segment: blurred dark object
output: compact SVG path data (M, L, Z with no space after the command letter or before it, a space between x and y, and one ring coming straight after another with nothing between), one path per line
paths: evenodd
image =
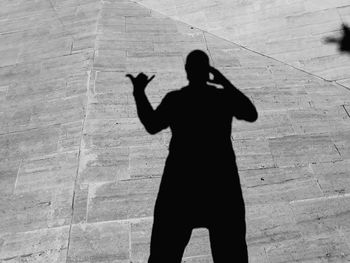
M329 37L325 38L325 42L328 43L334 43L338 44L338 47L341 52L345 52L350 53L350 27L344 24L342 26L343 36L339 38L331 37Z

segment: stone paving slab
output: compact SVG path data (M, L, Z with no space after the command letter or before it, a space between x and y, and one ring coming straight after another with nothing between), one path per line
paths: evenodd
M129 165L129 159L130 153L129 148L125 147L115 147L111 148L95 150L84 150L81 154L80 162L79 166L80 166L78 181L81 183L93 183L111 181L115 182L116 180L127 179L130 177L128 173Z
M325 195L329 195L344 194L349 193L350 189L349 188L349 172L350 166L349 159L346 160L329 164L322 163L316 164L312 164L311 168L316 176L322 190Z
M269 146L269 141L265 139L249 139L245 140L232 140L232 144L235 151L237 163L239 170L244 170L262 168L266 168L275 167L275 163L273 159L272 153Z
M65 188L47 189L12 195L2 195L1 204L0 203L2 213L0 223L0 229L2 233L12 233L23 232L48 228L69 225L71 220L71 203L73 195L73 188L72 184L70 188Z
M349 196L343 196L338 196L326 197L318 199L313 199L302 201L296 201L291 204L295 217L298 227L306 238L311 234L321 234L329 231L333 232L337 230L343 231L347 231L350 227L349 214Z
M292 262L299 261L303 260L303 262L335 262L344 263L349 261L349 249L345 242L344 238L338 235L334 234L335 235L317 236L313 236L306 239L303 239L290 242L286 242L276 247L272 247L266 251L268 258L272 263L279 262Z
M264 112L259 112L259 117L257 121L253 123L249 123L242 121L234 121L232 128L232 136L233 140L259 138L264 139L271 138L282 137L295 134L291 120L289 116L288 112L272 111L268 111Z
M46 229L41 229L33 231L14 233L3 237L4 242L0 254L0 260L3 262L25 262L32 263L30 262L45 263L43 262L61 263L66 262L66 258L69 232L69 226Z
M151 137L145 130L138 118L120 118L122 119L107 120L99 119L93 120L86 122L85 129L84 144L86 149L94 148L94 149L110 147L129 147L133 146L154 145L162 145L163 141L163 137L161 133Z
M335 145L343 159L349 159L350 155L349 147L350 143L350 137L348 132L341 131L339 132L335 132L331 133L331 137Z
M269 139L269 144L275 163L279 166L286 166L295 164L297 165L301 165L309 163L327 162L331 162L341 160L343 159L337 150L329 135L325 134L313 134L311 135L296 135L288 136L280 138L273 138Z
M70 187L74 182L77 168L78 152L70 152L68 153L62 153L49 156L48 155L34 159L26 160L22 161L20 168L17 174L14 193L17 194L55 188L65 188Z
M123 263L130 262L129 249L129 238L130 226L128 223L110 222L98 222L100 223L88 224L76 224L72 225L70 244L70 249L67 258L67 262L101 262L105 263L110 262Z
M284 203L265 204L249 205L246 207L247 221L247 242L249 247L265 246L267 247L276 244L276 243L291 240L298 240L302 235L296 223L291 206L286 202Z
M120 181L116 182L92 185L89 186L88 201L88 205L87 222L96 222L104 220L115 220L139 218L152 216L156 194L160 182L159 178L152 178L154 179L134 180Z

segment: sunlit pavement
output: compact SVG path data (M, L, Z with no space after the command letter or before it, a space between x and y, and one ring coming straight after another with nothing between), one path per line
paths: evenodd
M2 0L0 6L0 262L62 262L139 263L147 261L154 204L166 155L170 134L169 130L153 136L147 134L137 118L130 81L124 77L126 73L135 74L141 72L157 75L146 90L152 104L156 106L167 92L187 85L184 67L185 56L193 49L205 49L216 67L253 101L260 115L256 123L233 122L232 139L237 158L246 206L247 236L250 262L263 263L292 262L350 262L350 103L350 56L337 53L336 47L322 43L322 37L336 34L342 22L349 20L350 8L345 1L325 1L317 6L313 1L296 1L295 5L272 0L265 6L241 1L200 1L187 5L180 0L165 1L162 7L153 0L135 2L129 1L67 0ZM184 254L184 263L212 262L207 229L196 229ZM228 10L241 17L241 26L246 20L245 35L235 27L237 22ZM235 247L232 243L232 258L226 262L235 262ZM226 213L234 212L234 207L227 207ZM262 24L258 18L267 17ZM273 10L276 1L280 5Z

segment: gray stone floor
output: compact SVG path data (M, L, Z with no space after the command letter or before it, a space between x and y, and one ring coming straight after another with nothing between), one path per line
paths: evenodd
M182 22L163 10L153 11L149 2L81 0L2 0L0 6L0 262L60 262L137 263L146 262L148 252L153 209L170 136L169 130L154 136L148 135L138 121L129 81L124 77L125 73L139 73L157 74L146 91L154 107L167 92L185 85L184 59L190 50L197 49L207 50L212 64L219 69L240 89L252 99L259 112L259 120L254 123L233 122L232 140L237 156L247 213L247 238L251 263L313 262L350 262L350 91L345 87L348 82L350 57L334 53L332 63L327 60L314 60L315 68L296 67L294 53L281 45L282 54L291 54L292 60L286 60L257 48L264 43L262 38L253 46L237 45L234 41L196 23L196 16ZM196 229L184 254L184 263L212 262L207 229ZM349 15L345 1L325 1L318 6L306 0L308 10L331 9L342 3L341 13L346 19ZM308 23L322 18L312 13L292 23ZM315 39L317 35L310 26L304 39ZM323 52L314 47L311 57L322 57ZM210 8L210 1L199 1L197 7ZM287 16L292 7L284 6L281 16ZM323 69L333 69L334 77L329 77ZM270 0L271 7L286 1ZM228 262L234 262L234 246ZM338 26L339 20L326 17Z

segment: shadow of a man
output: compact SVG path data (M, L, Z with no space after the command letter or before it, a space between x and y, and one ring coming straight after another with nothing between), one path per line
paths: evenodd
M189 84L181 89L168 93L157 108L153 109L145 94L145 89L147 85L154 77L149 78L141 72L136 78L128 74L133 84L138 115L146 130L151 134L155 134L164 129L170 127L172 136L169 147L169 154L167 158L155 206L149 263L162 262L173 262L180 263L186 246L194 228L204 227L209 230L211 248L214 262L248 262L248 257L246 240L245 208L233 149L231 141L231 125L233 117L253 123L257 118L258 114L252 102L226 79L218 70L210 66L208 56L202 50L194 50L187 57L185 67ZM206 83L220 84L224 88L217 88Z

